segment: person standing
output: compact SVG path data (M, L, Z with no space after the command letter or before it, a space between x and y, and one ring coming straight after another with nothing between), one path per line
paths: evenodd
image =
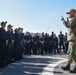
M5 48L7 43L6 40L6 29L5 31L6 23L8 22L3 22L5 21L1 22L0 35L0 68L6 67L5 66L5 59L6 61L5 56Z
M14 39L14 35L12 31L12 27L13 27L10 23L7 27L6 38L7 43L6 48L6 63L8 64L13 61L13 49Z
M33 46L33 54L37 54L37 41L38 41L36 36L38 35L35 33L33 39L33 44L32 42Z
M63 36L62 31L60 31L59 37L59 41L60 53L61 51L61 45L63 48L63 53L64 51L64 34Z
M21 28L19 28L18 28L16 33L15 31L14 37L15 35L14 47L15 47L15 51L14 58L15 60L19 60L22 59L23 55L22 54L22 41L23 43L21 33Z
M64 40L64 52L66 55L68 48L68 44L67 37L67 33L65 33Z
M24 37L23 28L21 28L21 34L20 32L21 36L22 43L21 46L22 44L21 48L22 46L21 50L22 48L21 54L24 54L24 49L25 51L24 44ZM23 56L22 57L23 59Z
M62 20L64 25L68 28L68 38L67 36L69 43L68 50L67 55L68 53L68 63L64 68L63 66L61 67L63 70L67 70L71 73L76 73L76 10L74 9L70 9L67 13L69 17L70 18L71 18L70 22L68 18L67 17L67 22L64 18L63 16L61 19ZM73 61L75 62L75 66L73 70L70 70L70 66Z
M31 40L31 37L29 33L30 32L26 32L26 35L24 37L24 42L25 50L24 54L28 54L31 55L31 42L30 44Z
M42 33L39 39L40 45L40 54L44 54L44 40L45 42L44 38L44 34Z
M39 53L39 35L40 34L36 33L37 43L37 53Z
M55 34L52 30L52 35L49 37L50 41L50 53L53 53L53 47L54 49L53 45L53 41L54 35Z
M58 39L56 35L54 33L53 44L53 53L56 54L56 49L58 54L59 54L58 43Z
M47 33L46 32L44 39L44 48L45 54L50 53L50 48L49 50L50 46L49 41L49 37Z

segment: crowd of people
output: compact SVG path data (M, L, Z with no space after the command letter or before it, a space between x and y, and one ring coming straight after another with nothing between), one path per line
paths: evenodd
M28 53L28 55L35 54L49 54L54 53L54 54L58 53L58 54L62 52L67 53L68 48L67 33L64 34L66 35L62 34L62 31L60 31L60 33L57 37L56 35L52 30L52 34L50 35L47 33L44 34L44 32L41 33L41 35L38 35L38 33L35 33L33 37L30 32L27 31L26 33L23 33L23 28L19 28L21 27L14 29L16 30L13 30L13 26L11 24L7 25L7 32L5 28L6 27L7 21L6 22L2 21L0 24L1 25L0 32L0 68L2 68L8 65L8 64L17 60L19 60L23 58L23 55L27 55Z

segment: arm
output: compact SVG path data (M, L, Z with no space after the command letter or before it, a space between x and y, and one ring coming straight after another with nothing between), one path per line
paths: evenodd
M63 23L67 28L72 28L76 26L76 18L72 19L71 21L67 22L64 20Z

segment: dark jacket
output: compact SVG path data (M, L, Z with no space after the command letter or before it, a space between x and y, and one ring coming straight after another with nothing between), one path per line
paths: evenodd
M13 39L14 41L15 38L13 32L9 31L7 31L6 34L6 40L9 40L7 41L11 43Z
M5 42L6 38L6 33L5 28L4 30L1 26L0 31L0 42Z

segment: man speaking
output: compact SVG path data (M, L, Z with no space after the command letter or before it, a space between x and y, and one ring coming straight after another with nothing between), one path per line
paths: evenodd
M64 67L60 67L64 70L66 70L70 72L71 73L76 73L76 10L75 9L71 9L65 14L69 14L68 15L71 20L69 21L68 17L66 21L63 16L61 19L63 23L68 29L68 36L67 34L69 44L68 49L67 56L68 54L68 64ZM73 61L75 62L75 66L73 70L70 70L70 66Z

